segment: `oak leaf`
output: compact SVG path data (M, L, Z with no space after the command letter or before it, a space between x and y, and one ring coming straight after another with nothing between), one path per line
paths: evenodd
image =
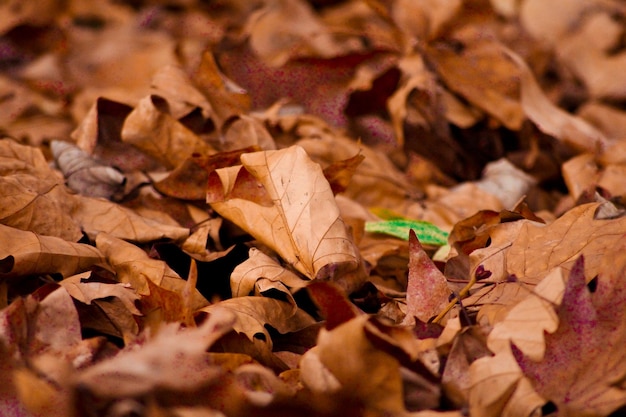
M299 276L281 266L277 261L255 248L251 248L248 259L237 266L233 271L230 277L231 289L233 297L245 296L253 294L257 296L268 290L279 291L291 303L295 306L295 301L289 289L296 290L305 286L307 282Z
M239 333L245 334L251 340L258 339L264 342L271 348L273 342L266 326L270 326L282 334L298 331L314 324L314 320L309 314L287 302L267 297L246 296L220 301L222 302L205 307L199 310L211 314L215 310L227 310L234 315L233 329Z

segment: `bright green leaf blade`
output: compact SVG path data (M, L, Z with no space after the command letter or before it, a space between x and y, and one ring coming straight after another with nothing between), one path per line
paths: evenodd
M422 244L434 246L441 246L446 245L449 233L442 230L433 224L425 221L404 219L393 219L395 220L375 221L369 221L365 223L365 232L381 233L397 237L408 241L410 228L414 230L419 240Z

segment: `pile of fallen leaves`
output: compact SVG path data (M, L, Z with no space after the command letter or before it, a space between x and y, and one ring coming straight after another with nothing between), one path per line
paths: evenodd
M0 9L0 416L148 416L152 417L245 416L618 416L626 410L626 84L626 4L616 0L216 0L7 0Z

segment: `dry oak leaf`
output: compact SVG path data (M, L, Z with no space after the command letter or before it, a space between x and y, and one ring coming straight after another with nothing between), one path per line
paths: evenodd
M0 225L0 279L17 278L28 275L59 273L67 277L86 270L96 264L104 263L104 257L100 250L89 245L70 242L57 237L39 235L35 233Z
M207 202L222 216L233 222L257 239L274 250L287 262L308 278L335 279L348 289L358 286L365 277L358 251L350 238L340 214L331 189L323 174L321 167L310 159L304 149L297 145L282 150L247 153L241 156L242 165L217 170L209 175Z
M537 362L525 355L521 349L514 347L513 352L522 370L532 381L535 388L539 394L556 405L559 416L574 416L607 415L626 404L626 387L623 382L626 375L626 290L624 283L626 268L626 257L625 246L623 242L607 253L592 291L586 283L584 257L580 256L572 268L566 285L561 304L557 309L559 324L555 332L546 335L546 350L541 361Z
M469 256L469 270L472 275L480 264L493 275L483 282L503 282L512 274L525 283L535 284L545 277L547 273L557 266L562 266L567 272L579 254L584 254L586 261L586 275L594 277L603 261L606 250L619 242L626 233L626 217L596 220L594 214L601 209L603 203L588 203L573 208L548 225L524 219L508 223L503 223L489 230L490 246L472 251Z
M304 287L308 282L293 272L286 269L280 265L277 261L256 248L251 248L249 254L249 258L237 266L235 268L231 274L230 279L231 290L233 297L238 297L252 295L252 293L257 296L271 288L280 292L295 306L295 301L289 289L298 289Z
M290 303L272 298L252 296L246 296L226 300L204 307L201 311L211 314L217 309L226 310L234 314L235 319L232 325L233 330L246 335L251 341L258 339L264 341L271 348L273 343L270 335L265 325L270 326L282 334L294 332L315 324L315 320L303 310L296 308Z
M626 233L626 217L598 220L593 217L602 207L604 203L589 203L574 208L546 227L534 222L525 221L517 237L512 243L507 256L507 270L511 273L528 280L541 278L554 267L563 266L567 271L580 254L585 254L585 272L587 276L594 277L606 260L605 255L607 250L613 247L621 241ZM489 270L489 266L485 265L485 269Z

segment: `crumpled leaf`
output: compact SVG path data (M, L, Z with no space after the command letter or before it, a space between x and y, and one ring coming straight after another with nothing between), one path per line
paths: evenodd
M136 304L140 299L136 292L127 284L100 282L101 278L97 271L92 271L76 275L63 280L59 283L72 297L80 303L76 303L80 318L82 327L98 331L105 334L122 338L127 342L137 335L139 331L136 319L142 312L138 310Z
M212 147L203 141L194 133L168 113L159 109L159 105L163 106L163 99L157 96L148 96L143 98L125 120L121 134L122 141L133 145L162 163L166 168L173 168L183 163L193 152L206 153L214 152Z
M241 156L242 165L218 170L210 174L207 201L219 213L277 252L289 264L309 278L345 280L344 285L352 288L364 278L359 271L361 265L358 253L346 230L345 224L341 218L331 190L319 166L310 160L302 147L294 146L283 150L248 153ZM346 274L354 274L349 279Z
M221 152L209 155L202 155L198 153L194 153L175 169L165 178L154 183L154 187L160 192L169 196L187 200L202 200L206 199L206 190L208 178L208 174L216 169L238 164L240 156L244 153L262 150L257 147L248 147L246 148L230 151Z
M111 297L118 298L130 312L136 315L142 314L137 308L135 304L140 298L129 286L121 283L117 283L113 284L94 281L89 281L89 276L92 273L86 273L69 277L59 282L73 298L88 305L95 300ZM84 282L85 278L88 281Z
M163 261L150 259L144 251L136 246L101 232L96 238L96 247L101 250L107 261L114 269L120 282L130 284L141 296L150 294L149 280L153 283L167 290L180 294L184 293L186 282ZM195 289L191 299L191 304L193 311L207 305L208 301Z
M270 334L265 326L269 325L280 333L284 334L301 330L315 323L315 321L309 314L287 302L265 297L245 296L222 301L218 304L207 306L199 310L210 314L217 309L225 309L234 314L235 318L232 327L235 331L246 335L249 340L259 339L264 342L271 348L273 342Z
M39 235L35 233L0 225L0 278L4 279L39 274L51 274L58 273L66 277L89 269L92 265L104 262L103 252L91 246L84 244L69 242L57 237Z
M365 158L362 154L358 154L349 159L336 162L324 168L324 175L328 181L334 194L344 192L347 188L357 168Z
M296 290L306 286L307 282L297 275L281 266L277 261L255 248L251 248L248 259L237 266L233 271L230 277L231 290L233 297L238 297L252 295L260 295L264 292L269 290L280 291L295 307L296 303L291 294L290 289Z
M91 157L85 152L76 146L63 141L52 141L50 145L57 165L64 175L66 179L68 187L81 194L92 197L100 197L108 199L117 199L121 197L124 191L125 177L120 171L112 167L100 163Z

